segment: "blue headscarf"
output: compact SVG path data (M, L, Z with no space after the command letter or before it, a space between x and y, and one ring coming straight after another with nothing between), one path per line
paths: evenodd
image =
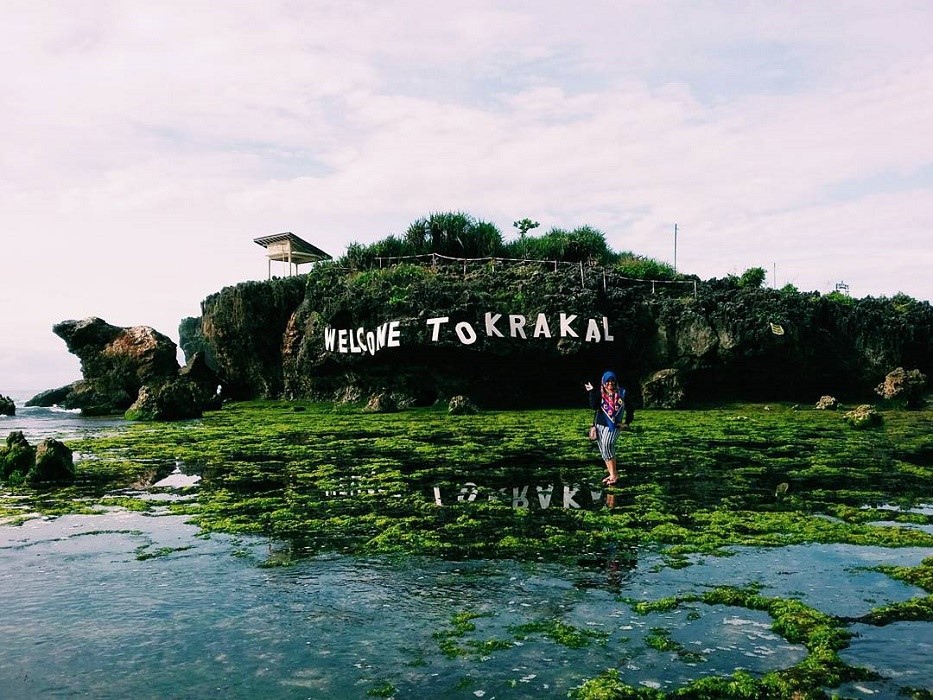
M611 371L606 371L602 376L601 383L604 384L608 382L606 381L613 380L617 380L615 373Z

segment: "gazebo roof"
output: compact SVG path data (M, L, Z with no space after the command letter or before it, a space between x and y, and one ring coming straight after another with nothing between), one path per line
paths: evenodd
M268 257L272 260L290 262L298 264L332 259L332 256L290 232L285 232L263 237L255 238L254 242L268 249Z

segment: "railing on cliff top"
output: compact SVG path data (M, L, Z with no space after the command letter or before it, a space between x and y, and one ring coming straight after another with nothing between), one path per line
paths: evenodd
M455 265L461 265L465 277L468 264L490 264L494 267L497 263L503 265L514 263L537 263L553 267L554 272L558 272L559 266L569 266L578 267L580 272L581 286L586 286L585 279L585 267L583 262L573 262L550 260L492 257L468 258L460 258L447 256L436 253L428 254L384 257L380 256L375 257L382 269L383 264L392 265L404 261L412 261L421 263L429 262L431 266L436 268L440 264ZM601 268L603 290L606 291L610 283L620 280L637 284L650 284L652 294L665 285L672 285L691 288L693 296L697 296L697 280L657 280L629 277ZM591 269L597 266L593 265L586 265Z

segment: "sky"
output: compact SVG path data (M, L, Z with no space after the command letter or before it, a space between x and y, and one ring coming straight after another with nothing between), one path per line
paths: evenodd
M252 239L288 230L339 258L351 242L373 243L434 212L461 211L497 225L509 241L518 234L512 222L528 217L541 223L537 232L588 225L603 231L611 248L675 263L679 271L707 279L763 267L768 285L829 293L842 281L854 297L906 295L933 300L933 8L930 0L707 2L700 0L403 0L109 1L0 0L0 387L46 389L81 379L78 361L50 328L59 321L97 316L117 326L149 325L177 342L180 319L199 315L202 299L226 286L268 277L266 254Z

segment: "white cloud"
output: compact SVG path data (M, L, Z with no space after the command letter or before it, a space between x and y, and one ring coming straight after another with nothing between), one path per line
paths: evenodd
M180 317L197 313L200 299L225 285L266 276L266 263L252 237L292 229L336 255L351 241L376 241L434 210L464 210L498 224L508 237L514 219L531 215L546 227L590 224L605 230L612 246L671 261L673 222L680 224L678 268L709 278L760 265L802 288L826 289L842 278L859 294L905 293L933 299L927 238L933 222L932 50L925 35L933 10L925 1L875 4L781 3L734 5L687 2L450 2L168 2L113 1L97 3L9 2L0 32L0 135L0 256L5 282L18 296L0 300L8 325L0 359L32 347L37 358L65 350L48 329L59 320L94 314L121 325L145 323L173 336ZM0 387L24 365L0 360Z

